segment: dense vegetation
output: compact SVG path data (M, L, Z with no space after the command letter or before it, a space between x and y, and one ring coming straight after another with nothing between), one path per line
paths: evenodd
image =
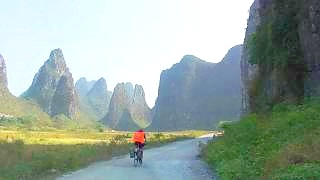
M300 19L299 16L300 1L294 0L286 0L284 1L277 1L273 2L274 6L272 6L272 9L266 9L266 12L260 12L264 15L263 20L257 29L257 31L253 34L249 43L250 53L250 63L253 64L266 65L281 66L284 68L289 66L292 64L302 64L302 57L301 46L299 40L299 35L298 28Z
M222 126L225 132L224 136L209 144L204 151L205 158L208 163L217 170L218 175L223 179L317 179L320 177L320 141L319 137L320 133L320 99L307 100L303 105L290 105L280 104L273 107L272 113L265 115L252 114L245 117L239 122L231 124L229 123Z
M256 32L252 34L251 38L247 44L250 54L250 64L256 64L259 68L259 74L251 85L250 93L251 106L253 111L269 111L272 107L273 104L285 101L300 102L304 95L304 80L306 71L305 63L303 59L303 54L300 42L299 28L299 24L301 21L301 12L300 10L302 1L298 0L284 0L280 1L273 1L271 5L260 10L260 14L262 17L261 23L257 28ZM270 86L277 91L266 94L267 90Z
M81 167L98 160L108 160L113 156L127 153L132 146L130 143L131 133L120 132L108 133L71 132L59 131L52 132L8 131L0 131L0 179L42 179L50 176L54 177L64 172L74 170ZM160 133L148 134L148 147L158 146L162 144L182 139L194 137L204 133L202 132L179 132L175 133ZM129 158L128 159L128 163L130 163Z

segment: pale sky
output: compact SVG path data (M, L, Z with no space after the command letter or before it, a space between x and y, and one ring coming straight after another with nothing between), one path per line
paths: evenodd
M89 80L98 79L103 76L107 81L109 90L113 90L116 84L122 82L131 82L135 84L141 84L144 88L148 104L152 108L157 97L160 75L161 71L169 68L174 64L179 62L184 55L191 54L210 62L219 62L230 48L243 42L248 15L248 11L253 0L0 0L0 52L6 60L8 72L9 88L12 93L18 96L22 93L31 85L34 75L48 58L51 51L56 48L61 48L68 66L75 80L85 76Z

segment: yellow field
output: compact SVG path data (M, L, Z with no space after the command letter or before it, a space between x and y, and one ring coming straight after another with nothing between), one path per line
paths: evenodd
M21 131L0 131L0 141L11 142L18 140L22 140L25 144L46 144L50 145L67 144L71 145L78 144L86 144L109 143L112 138L121 135L125 135L122 133L96 133L74 132L67 132L63 131L49 132L43 132Z
M27 131L18 131L0 130L0 141L6 142L10 143L19 140L23 141L24 144L35 144L52 145L67 144L65 145L86 144L90 144L109 143L113 140L121 139L123 143L124 142L130 142L131 137L133 132L107 132L103 133L85 132L73 132L59 131L49 132ZM176 137L184 137L182 136L191 137L195 137L204 134L209 133L206 131L183 131L179 132L175 132L147 133L148 139L155 140L161 138L161 140L170 139Z

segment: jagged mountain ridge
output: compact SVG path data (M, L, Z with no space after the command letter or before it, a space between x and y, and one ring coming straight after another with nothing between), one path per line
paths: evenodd
M105 117L109 109L110 99L111 101L112 92L108 90L106 80L103 78L98 79L100 80L94 81L88 81L84 78L82 78L77 81L76 86L77 91L79 94L82 103L87 111L91 112L96 118L97 120L101 120L104 116Z
M75 87L77 92L80 97L85 97L87 94L91 89L96 82L95 80L89 81L84 77L81 78L76 82Z
M74 85L72 74L70 73L63 56L61 49L55 49L50 54L49 58L39 70L35 76L31 86L20 96L24 99L19 100L13 96L8 92L5 96L9 98L2 98L0 101L5 100L6 102L14 100L18 105L18 102L24 102L23 107L27 106L34 107L38 106L54 118L52 119L43 112L41 117L46 116L45 121L50 124L53 119L58 122L59 121L68 121L65 117L72 119L79 119L79 116L85 115L85 119L95 120L82 106L82 97L76 92L80 91L84 94L86 94L85 98L92 109L91 110L100 113L100 117L95 115L97 121L98 120L106 116L112 93L107 88L106 80L103 77L96 81L86 82L86 79L81 79L76 84L77 90ZM126 83L124 88L128 95L125 97L131 100L130 101L128 108L124 110L121 116L122 121L117 125L120 127L125 127L125 129L136 129L142 126L145 127L150 124L151 116L150 110L145 101L145 95L142 86L137 85L134 89L131 83ZM1 63L1 86L3 83L5 90L7 87L7 82L6 67L2 55L0 59ZM5 114L12 114L11 111L4 110L0 113ZM34 112L32 109L22 108L30 112ZM33 104L28 104L30 99ZM38 112L34 114L42 114ZM13 113L14 117L17 114ZM0 109L1 110L3 106L1 106Z
M72 75L67 67L63 54L61 49L54 49L50 54L49 58L40 69L34 78L32 84L27 91L23 93L22 97L35 101L43 110L52 116L59 114L63 114L70 118L71 118L75 115L75 111L77 104L77 98L74 87Z

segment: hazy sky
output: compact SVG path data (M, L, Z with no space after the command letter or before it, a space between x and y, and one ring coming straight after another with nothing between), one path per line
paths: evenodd
M114 86L119 82L130 82L143 85L146 95L148 104L152 107L157 96L160 76L161 71L169 68L175 63L179 62L184 55L191 54L209 62L219 62L231 47L243 42L249 8L253 0L1 0L0 19L0 52L6 60L8 70L9 88L13 94L19 95L31 85L34 75L48 58L51 50L57 48L61 48L68 66L73 75L75 81L81 77L85 77L90 80L102 77L106 78L109 90L113 90Z

